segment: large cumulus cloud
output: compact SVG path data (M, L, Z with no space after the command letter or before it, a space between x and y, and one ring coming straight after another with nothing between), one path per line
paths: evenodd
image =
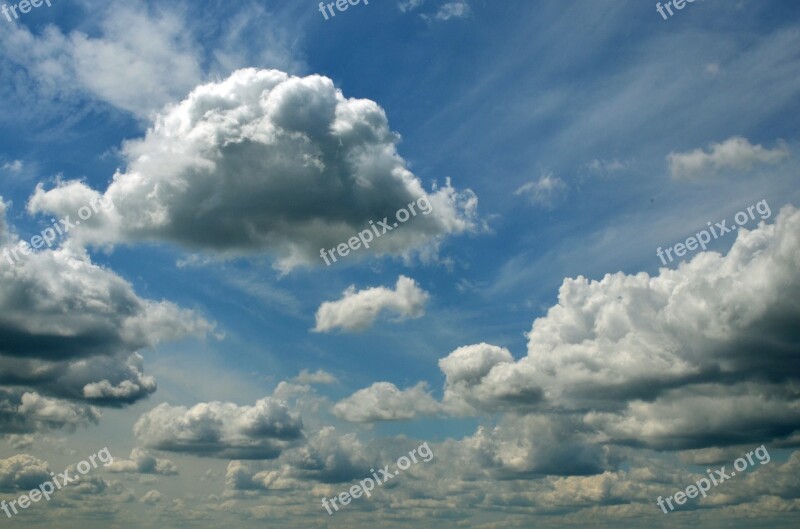
M456 415L476 415L501 411L517 414L544 413L576 418L574 432L593 431L595 442L637 445L663 449L698 448L748 442L795 438L800 426L800 332L800 211L787 205L770 225L763 223L753 231L741 229L728 255L705 251L674 269L661 268L658 275L615 273L596 281L581 277L564 279L557 304L534 322L528 337L528 355L516 361L507 349L485 343L460 347L438 362L446 378L442 408ZM339 403L340 409L351 402L359 402L358 416L376 420L402 416L408 403L399 399L365 399L374 389L361 391Z
M198 86L187 98L158 115L145 137L124 145L127 167L116 175L104 195L116 205L115 211L104 218L103 226L87 227L76 237L98 243L144 240L170 241L190 248L234 255L268 250L277 256L277 266L283 269L318 261L320 248L332 248L387 216L393 218L397 210L426 195L434 209L429 215L419 215L375 241L370 251L382 254L407 255L414 250L432 252L444 236L476 228L477 197L470 191L458 192L449 183L428 193L395 150L400 137L391 131L384 111L372 100L347 98L324 76L295 77L276 70L242 69L222 81ZM81 183L69 182L49 190L37 189L28 206L34 211L66 212L80 194L84 199L98 194Z

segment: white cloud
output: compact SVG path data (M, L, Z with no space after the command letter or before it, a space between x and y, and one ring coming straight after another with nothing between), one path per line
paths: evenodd
M368 422L409 420L422 415L433 415L440 411L441 407L430 394L426 383L422 382L402 391L393 384L386 382L378 382L367 388L358 391L349 397L336 403L332 410L335 415L350 422Z
M516 190L514 194L518 196L525 196L534 204L547 208L551 208L566 195L567 190L567 186L563 180L551 173L546 173L541 175L537 181L532 181L525 184Z
M424 14L420 16L426 20L445 21L453 19L465 18L471 14L471 9L468 3L464 0L457 0L442 4L434 14L430 15Z
M83 244L162 240L223 255L240 255L268 251L278 255L276 266L285 271L299 265L320 264L319 248L332 248L370 226L369 222L389 217L425 195L433 208L429 215L417 215L397 229L375 240L368 251L358 252L408 256L413 252L433 254L443 237L477 229L477 197L470 191L457 192L449 183L426 194L419 180L407 170L395 147L400 137L390 130L384 110L368 99L346 99L330 79L321 76L293 77L277 70L237 70L225 80L197 87L185 100L159 114L143 139L126 143L123 151L128 161L126 170L116 174L105 195L116 207L96 220L102 225L80 226L73 235ZM73 204L99 195L80 182L68 182L46 192L39 187L29 203L30 211L71 214Z
M528 355L516 362L507 349L485 343L461 347L439 361L446 378L443 407L453 415L472 415L501 411L529 414L557 412L566 417L580 417L581 428L592 430L597 441L644 445L669 450L713 446L721 438L737 438L741 442L784 438L800 430L800 406L795 387L800 378L800 371L792 360L797 344L796 324L800 316L800 211L788 205L778 214L774 225L762 224L752 231L741 229L727 256L705 251L674 270L663 268L654 278L646 274L608 274L600 281L566 278L559 292L559 303L535 321L528 337Z
M200 403L190 408L163 403L141 416L134 426L134 433L146 446L166 451L191 453L199 456L246 459L270 459L278 456L281 451L302 437L302 421L298 415L290 411L285 402L271 397L267 397L257 401L254 406L241 406L231 403L216 402Z
M446 378L444 397L444 405L453 414L474 414L483 409L497 409L505 407L519 408L525 406L525 401L535 405L541 398L541 390L530 381L530 374L521 366L516 363L508 349L484 343L459 347L446 357L439 360L439 365Z
M128 459L118 458L114 458L114 462L108 468L108 472L117 473L150 474L169 476L178 474L178 467L171 461L167 459L161 459L140 448L134 448L131 453Z
M324 370L320 369L313 373L308 370L304 369L293 380L294 383L300 384L319 385L334 384L338 382L337 378Z
M165 10L149 15L146 9L137 9L134 5L112 9L103 20L98 35L89 35L78 30L66 35L51 25L40 35L34 35L23 25L12 26L3 41L7 56L17 60L46 87L81 91L141 117L146 117L152 112L177 99L202 80L199 53L180 17Z
M316 314L316 321L315 332L328 332L334 329L339 328L345 331L357 331L362 330L372 325L377 317L384 311L392 311L401 317L418 318L424 315L425 306L429 298L429 294L420 288L413 279L401 275L398 279L394 290L384 287L374 287L359 291L352 286L345 290L343 298L337 301L325 302L320 306Z
M708 152L698 149L683 153L671 153L666 157L672 178L679 179L695 179L713 176L724 170L732 170L739 171L748 170L759 164L776 164L789 156L789 148L781 142L772 150L756 145L751 144L748 139L738 136L734 136L720 143L711 143Z
M12 162L7 162L3 164L2 169L9 171L13 173L18 173L22 171L23 167L23 162L20 160L15 160Z
M585 166L591 173L603 176L608 176L617 173L625 171L631 167L631 161L622 161L615 158L610 160L600 159L594 159Z
M415 10L423 4L425 0L406 0L399 2L398 6L401 12L406 12Z

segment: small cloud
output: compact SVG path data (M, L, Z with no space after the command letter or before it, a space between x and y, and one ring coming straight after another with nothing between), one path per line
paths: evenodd
M759 145L752 145L746 137L734 136L720 143L714 143L710 145L707 152L702 149L681 153L672 152L666 157L672 178L690 180L716 175L722 170L748 170L758 164L776 164L789 156L789 149L784 143L779 141L777 146L771 150Z
M719 75L721 71L720 66L718 63L708 63L710 64L706 64L705 69L706 73L707 73L714 76Z
M518 196L522 195L527 196L531 203L550 209L566 194L567 186L565 182L551 173L545 173L536 181L532 181L525 184L516 190L514 194Z
M129 459L116 459L110 466L108 470L113 473L147 474L168 476L178 474L178 467L171 460L157 458L146 451L138 448L134 448Z
M406 0L399 3L398 6L401 12L407 12L415 10L423 4L425 0Z
M631 161L620 161L615 158L611 160L595 159L590 162L586 165L586 169L593 174L603 176L609 176L615 173L618 173L629 169L631 165Z
M153 489L144 494L140 499L141 502L146 504L153 505L159 502L162 498L162 494L156 490Z
M440 6L437 12L432 15L423 14L419 16L428 21L434 20L437 21L446 21L455 18L465 18L471 14L471 10L466 1L462 0L455 1L446 3Z
M2 169L9 171L13 173L20 173L23 168L23 162L20 160L15 160L12 162L7 162L3 164Z
M429 298L429 294L420 288L414 280L401 275L398 279L394 290L384 287L369 288L361 291L356 291L354 285L345 290L343 298L336 301L324 302L319 308L316 314L316 325L313 332L328 332L336 328L349 332L362 330L370 327L378 316L385 310L395 312L401 317L418 318L424 315L425 306Z
M334 384L338 382L337 378L324 370L320 369L313 373L305 369L303 369L298 376L293 379L294 382L298 384L313 385L323 385Z

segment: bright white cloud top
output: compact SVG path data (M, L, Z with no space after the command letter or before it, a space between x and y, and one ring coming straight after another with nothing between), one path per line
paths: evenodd
M223 81L199 86L184 100L159 114L143 139L130 141L123 147L128 167L116 175L104 195L116 205L115 212L104 217L102 225L89 227L74 236L82 242L99 244L141 241L169 241L191 249L224 254L247 254L268 251L277 256L276 266L286 272L299 265L319 264L319 248L331 248L387 216L391 217L410 202L426 195L433 208L432 214L415 217L390 235L376 240L369 252L407 256L418 251L430 256L444 237L478 229L476 195L469 190L457 191L449 182L426 193L419 179L410 172L395 148L400 137L390 130L386 114L375 102L364 99L348 99L324 76L295 77L276 70L239 69ZM49 190L38 188L28 207L34 212L69 213L76 202L98 197L98 193L79 182L68 182Z

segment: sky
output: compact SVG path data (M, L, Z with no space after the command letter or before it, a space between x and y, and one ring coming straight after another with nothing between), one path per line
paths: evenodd
M328 5L303 0L7 2L0 7L0 515L3 527L162 528L208 527L437 528L795 528L800 520L800 126L800 3L775 0L568 0L341 0Z

